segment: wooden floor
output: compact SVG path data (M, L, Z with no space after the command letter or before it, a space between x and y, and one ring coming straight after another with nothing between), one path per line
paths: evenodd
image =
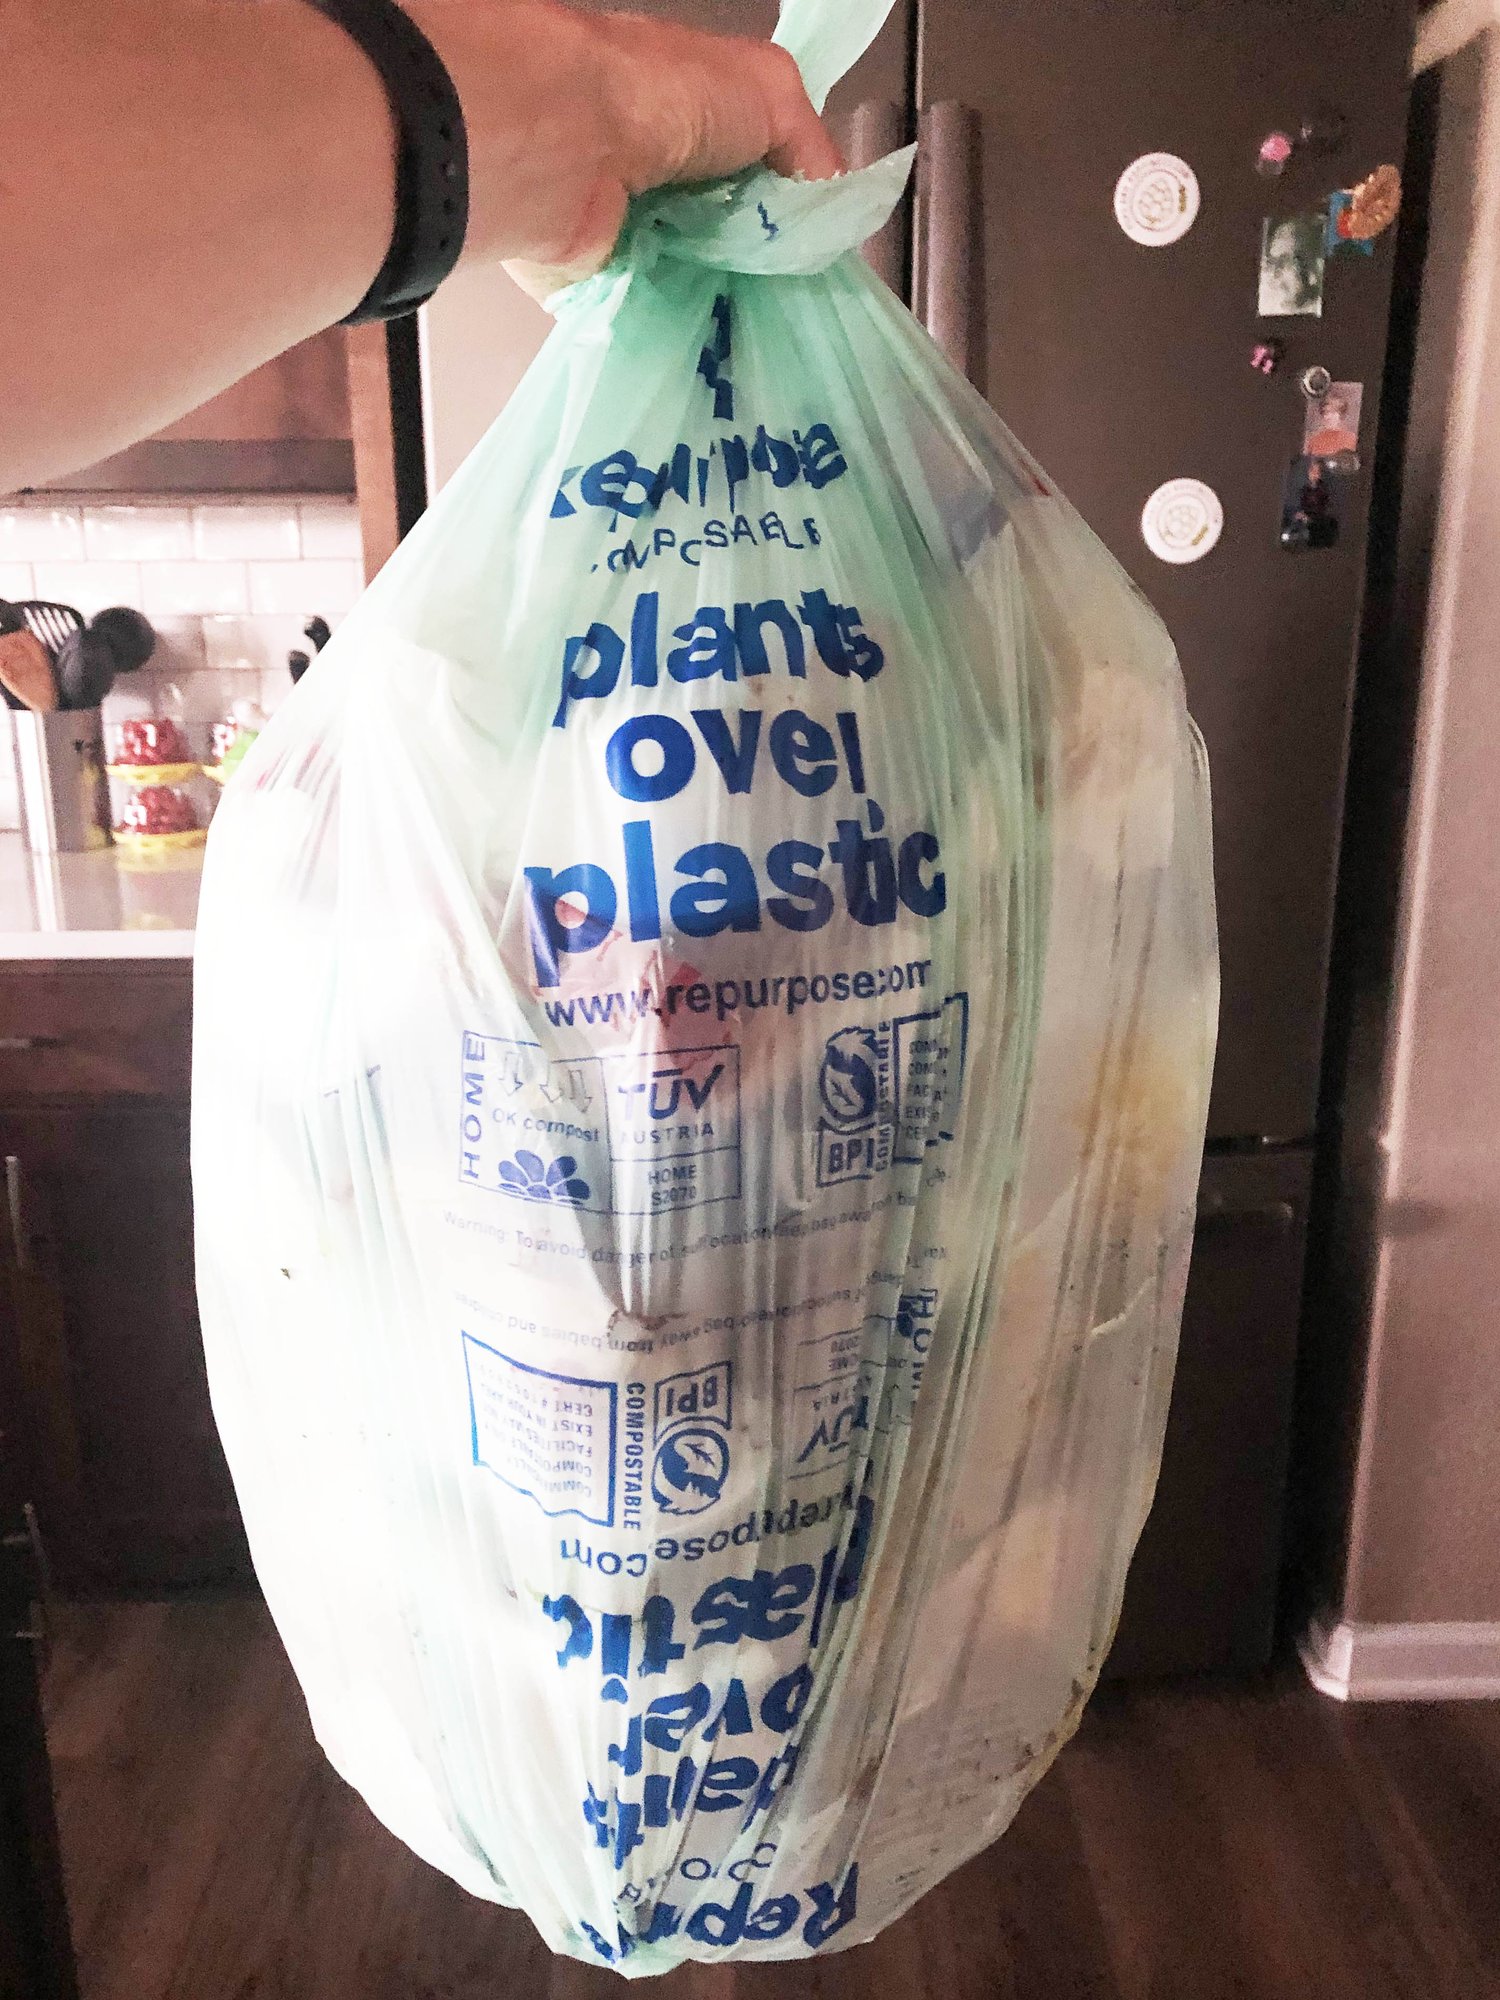
M1221 2000L1500 2000L1500 1703L1349 1708L1317 1696L1290 1665L1247 1687L1188 1682L1104 1688L1007 1836L870 1945L802 1965L687 1967L648 1989L669 2000ZM84 2000L600 2000L625 1990L609 1971L550 1957L522 1916L479 1903L407 1853L323 1764L265 1613L251 1601L76 1608L66 1616L48 1677L49 1728Z

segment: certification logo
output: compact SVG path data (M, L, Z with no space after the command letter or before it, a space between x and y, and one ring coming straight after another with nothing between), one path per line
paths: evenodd
M666 1378L656 1385L654 1397L652 1492L658 1507L667 1514L692 1515L705 1511L721 1497L731 1467L731 1364L728 1360Z
M873 1119L880 1099L880 1080L888 1061L888 1038L867 1027L848 1027L837 1032L826 1043L819 1074L819 1092L825 1118L831 1126L852 1131Z
M684 1427L667 1437L657 1449L652 1474L652 1494L661 1510L669 1514L690 1515L706 1510L719 1499L729 1472L730 1456L728 1443L721 1431L700 1427Z
M920 1164L931 1147L952 1139L962 1089L967 1043L967 995L949 994L939 1006L873 1024L840 1028L824 1044L817 1079L819 1105L815 1161L817 1186L824 1188L870 1179L896 1164Z

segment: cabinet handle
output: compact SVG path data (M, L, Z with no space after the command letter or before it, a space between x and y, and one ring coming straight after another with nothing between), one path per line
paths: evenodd
M14 1245L16 1269L24 1271L31 1269L30 1247L26 1237L23 1221L21 1164L18 1156L6 1155L5 1160L5 1180L10 1229Z
M1198 1228L1236 1224L1260 1224L1282 1235L1293 1225L1297 1211L1295 1205L1286 1199L1240 1204L1227 1203L1223 1198L1206 1197L1200 1199L1197 1207L1196 1218Z
M976 383L976 361L982 358L977 325L980 300L974 265L974 242L980 214L981 168L981 131L979 113L956 101L942 101L925 108L920 121L919 182L919 243L921 247L921 295L918 312L931 336L955 367Z
M36 1587L33 1603L33 1619L31 1624L14 1632L14 1638L36 1644L41 1648L43 1668L49 1658L51 1636L49 1609L53 1594L52 1576L34 1505L28 1500L24 1504L25 1531L0 1537L0 1544L7 1548L30 1548Z
M19 1052L62 1047L64 1044L61 1038L47 1035L0 1035L0 1052Z
M0 1537L0 1546L11 1549L26 1549L30 1552L38 1592L43 1600L50 1600L53 1593L51 1568L44 1545L34 1504L29 1500L23 1503L24 1528Z
M868 100L858 105L849 116L847 151L851 168L863 168L899 148L904 142L902 109L893 101ZM905 294L903 203L863 248L863 255L877 276L899 297Z

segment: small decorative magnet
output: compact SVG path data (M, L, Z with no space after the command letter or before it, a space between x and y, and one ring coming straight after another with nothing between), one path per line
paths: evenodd
M1284 342L1274 337L1255 344L1251 351L1251 365L1258 372L1268 377L1276 373L1284 359L1285 353Z
M1258 293L1258 312L1261 317L1321 316L1326 256L1324 245L1326 213L1321 209L1285 217L1265 219L1263 227Z
M1358 445L1363 393L1363 383L1326 380L1327 370L1306 371L1325 377L1324 385L1317 394L1309 394L1305 409L1302 450L1304 457L1322 459L1326 470L1351 474L1359 469Z
M1198 479L1185 477L1166 481L1149 496L1141 515L1141 534L1149 550L1162 561L1174 565L1195 563L1210 552L1219 540L1224 520L1222 504L1212 488Z
M1335 190L1329 197L1325 235L1325 250L1327 255L1332 256L1342 253L1356 253L1369 257L1374 255L1374 240L1351 237L1348 232L1353 200L1353 190Z
M1315 364L1304 369L1299 379L1299 385L1305 397L1315 401L1327 394L1332 384L1331 372L1324 366Z
M1394 165L1384 164L1349 191L1349 201L1341 219L1341 235L1356 241L1368 241L1383 232L1395 220L1400 208L1402 190L1400 173Z
M1121 174L1114 190L1114 211L1120 227L1133 242L1149 247L1161 247L1179 240L1192 227L1201 205L1201 191L1196 174L1187 162L1170 153L1158 152L1137 157Z
M1256 171L1264 177L1271 178L1279 176L1283 171L1294 150L1295 142L1291 136L1282 130L1269 132L1261 143L1257 154Z
M1300 147L1315 155L1326 155L1335 151L1343 144L1347 131L1347 115L1335 107L1325 105L1317 107L1301 121L1296 140Z
M1279 537L1281 549L1291 552L1329 549L1337 545L1342 524L1342 513L1349 484L1328 461L1302 454L1288 464L1283 483Z

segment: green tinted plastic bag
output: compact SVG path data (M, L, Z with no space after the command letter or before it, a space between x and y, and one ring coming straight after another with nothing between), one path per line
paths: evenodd
M644 1975L686 1959L793 1957L865 1940L1004 1827L1077 1721L1108 1646L1159 1461L1193 1215L1217 1002L1206 770L1168 637L1120 568L854 252L901 196L906 154L826 185L762 173L640 201L612 266L559 301L557 328L508 408L250 750L212 826L198 940L194 1148L203 1321L216 1410L263 1585L329 1757L390 1829L476 1895L523 1906L552 1947ZM781 27L818 96L876 31L883 5L794 0Z

